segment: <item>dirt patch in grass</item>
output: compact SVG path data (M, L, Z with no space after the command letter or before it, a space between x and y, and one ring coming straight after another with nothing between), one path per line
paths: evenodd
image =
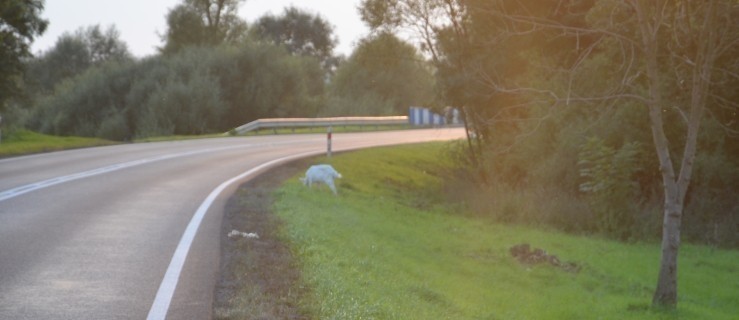
M308 290L302 283L299 267L288 247L278 236L282 223L272 212L274 190L280 186L284 181L307 167L309 160L301 160L274 168L242 185L228 201L226 205L221 234L221 257L220 278L215 290L213 309L215 319L308 319L312 318L300 304L300 299L306 295ZM233 230L258 234L258 238L228 237L227 234Z

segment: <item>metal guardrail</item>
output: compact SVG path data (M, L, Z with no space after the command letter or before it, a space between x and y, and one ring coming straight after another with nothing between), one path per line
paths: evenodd
M338 117L316 118L275 118L259 119L238 127L234 129L235 133L240 134L255 130L285 128L310 127L348 126L352 125L359 126L401 125L408 124L408 116L386 116L384 117Z

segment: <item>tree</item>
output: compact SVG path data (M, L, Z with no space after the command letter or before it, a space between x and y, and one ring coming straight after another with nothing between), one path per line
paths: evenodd
M34 38L45 31L48 21L42 19L40 15L44 5L44 1L34 0L8 0L0 3L0 110L3 110L8 99L19 92L19 80L23 71L22 59L30 56L29 47Z
M638 46L643 55L649 91L646 101L656 151L660 165L664 191L664 206L662 246L662 254L659 277L652 305L674 307L677 303L677 257L680 244L680 231L686 196L692 177L698 142L698 134L712 86L716 86L714 72L731 72L723 69L716 70L718 59L739 43L739 24L736 19L739 9L739 4L717 0L688 2L666 1L641 1L631 0L628 5L636 14L639 38L634 46ZM678 125L666 123L663 114L670 101L665 98L664 78L678 74L677 83L688 82L685 86L689 93L689 101L680 101L686 105L678 107L687 120L686 135L680 149L676 150L667 139L665 127ZM660 68L659 59L666 56L679 57L671 60L678 64L667 70ZM677 158L680 164L678 172L671 157L682 149L683 156ZM665 42L663 37L672 37L665 48L660 48L660 44Z
M433 76L426 62L413 46L402 41L390 33L381 33L362 40L348 60L339 67L332 81L332 91L335 96L345 99L337 102L344 105L334 107L333 114L378 115L394 115L406 113L408 107L415 105L424 105L429 102L433 101Z
M38 93L45 94L51 93L56 85L62 81L80 74L92 67L98 67L110 62L128 62L133 60L133 56L128 50L126 43L120 39L120 33L113 24L104 31L97 25L88 27L79 29L73 33L65 33L58 38L54 47L27 62L26 82Z
M248 42L239 46L189 47L175 54L154 56L126 63L109 63L89 70L58 85L52 94L37 101L32 128L44 132L60 135L92 136L115 140L123 140L160 135L180 135L224 132L234 127L262 117L302 117L315 115L324 89L323 73L316 60L288 54L284 49L276 46Z
M457 27L462 27L459 20L463 14L461 1L453 0L362 0L359 9L362 20L375 32L388 32L405 31L417 37L422 50L430 54L434 60L438 62L439 56L435 39L443 26L451 24Z
M283 46L292 54L314 57L319 60L325 70L331 70L336 66L338 61L332 54L338 40L333 35L333 27L319 15L313 15L294 7L287 7L282 16L265 15L258 20L252 30L258 38Z
M183 2L170 10L166 17L168 29L162 39L166 44L159 50L166 54L175 53L188 46L214 46L224 43L234 43L244 37L246 32L246 23L237 15L238 7L244 0L183 0Z
M475 85L474 76L462 74L475 69L467 69L463 63L458 63L466 60L466 53L470 50L463 49L469 42L466 35L466 28L463 22L464 10L464 4L457 0L392 0L388 1L380 0L363 0L359 7L361 17L374 33L402 33L414 35L419 40L421 51L430 55L439 75L437 80L447 96L447 102L454 102L460 108L466 131L469 145L468 154L473 164L477 166L479 154L482 150L481 139L488 135L482 134L484 127L477 117L470 116L471 111L465 102L449 97L455 95L462 97L478 90L471 90L471 85ZM438 51L445 47L447 48L445 57Z
M737 71L736 47L739 42L739 5L729 0L686 1L668 0L638 0L560 1L543 5L538 1L437 0L425 3L415 0L394 0L383 6L374 0L363 1L367 17L379 26L395 24L409 28L421 26L419 36L427 40L440 72L447 97L470 112L480 148L494 148L499 139L493 138L485 128L503 123L520 123L524 120L534 120L533 130L540 129L543 120L528 118L536 105L546 109L548 117L561 107L576 104L611 108L616 102L643 105L642 117L648 119L661 182L663 199L662 256L659 276L652 305L673 308L677 305L677 255L680 243L681 222L698 152L699 133L708 105L717 106L736 117L738 105L732 101L731 85L736 83ZM511 136L514 144L523 136L534 133L511 124L518 133ZM440 12L445 12L445 20L433 19ZM732 132L731 121L724 121L725 129ZM569 12L585 13L573 16Z
M133 59L132 55L129 51L126 43L120 39L120 33L114 25L110 25L104 32L98 24L84 29L80 29L76 32L76 36L84 41L90 53L90 60L93 65L100 65L112 61L129 61Z

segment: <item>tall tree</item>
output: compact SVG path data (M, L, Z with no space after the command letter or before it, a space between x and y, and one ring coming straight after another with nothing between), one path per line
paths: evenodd
M402 31L410 33L416 36L420 44L422 50L429 53L435 61L439 58L435 39L441 27L452 23L456 24L461 15L460 6L457 0L362 0L358 9L362 19L374 32L393 32Z
M183 2L170 10L166 17L168 29L162 38L164 45L160 50L166 54L171 54L179 51L183 48L189 46L214 46L223 43L232 43L244 37L246 32L246 22L237 15L239 5L246 0L183 0Z
M111 61L124 61L131 60L133 57L124 41L120 39L120 33L114 25L110 25L106 30L102 30L99 25L95 25L82 29L82 28L76 32L76 37L83 39L90 53L90 60L93 65L97 65Z
M285 47L292 54L315 57L320 61L325 70L330 70L336 66L338 61L332 54L338 40L333 34L333 28L330 23L317 14L313 15L292 6L286 8L281 16L266 15L260 18L252 28L257 37Z
M693 1L644 1L630 0L630 9L636 13L636 21L639 33L634 45L640 49L645 66L649 93L645 100L648 109L655 149L659 160L664 192L664 209L662 236L662 255L658 282L653 301L654 305L673 307L677 304L677 261L680 242L680 230L687 192L692 178L698 143L701 121L717 78L714 73L731 71L719 68L717 61L739 43L739 23L736 18L739 13L739 6L736 2L727 0ZM677 107L686 120L684 142L670 143L665 132L666 128L680 125L665 121L664 110L671 104L665 91L665 79L675 75L679 77L670 83L684 83L689 96L683 105ZM676 56L672 61L677 64L666 69L660 67L660 58ZM674 161L671 156L681 151L682 155Z
M408 107L415 105L425 105L429 102L433 101L435 96L433 90L434 82L430 67L422 56L417 52L416 48L389 33L381 33L362 40L348 60L339 67L332 81L332 91L336 96L345 98L350 103L342 109L345 113L361 115L388 115L405 114Z
M42 34L45 30L48 22L40 17L41 12L44 6L44 2L40 0L5 0L0 3L0 110L3 110L8 99L19 92L19 80L23 71L22 59L31 55L29 48L35 37Z

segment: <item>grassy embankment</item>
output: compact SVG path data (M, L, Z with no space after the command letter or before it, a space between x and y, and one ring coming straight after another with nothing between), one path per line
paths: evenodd
M341 194L336 198L325 188L306 189L294 177L276 192L275 212L284 221L281 236L291 247L300 265L303 281L310 289L310 295L300 303L308 314L319 319L734 319L739 312L739 252L685 244L681 248L679 262L679 306L676 312L656 311L649 308L658 270L659 244L627 244L596 238L570 235L518 226L500 225L465 215L462 209L445 203L439 172L445 172L451 163L441 155L443 144L426 144L355 152L315 161L331 163L345 177L337 184ZM522 265L509 254L509 247L520 243L528 243L582 267L577 274L547 265Z
M0 157L16 156L21 155L45 152L105 145L115 144L115 142L101 139L77 137L63 137L46 135L24 130L18 130L8 134L3 134L0 146Z

